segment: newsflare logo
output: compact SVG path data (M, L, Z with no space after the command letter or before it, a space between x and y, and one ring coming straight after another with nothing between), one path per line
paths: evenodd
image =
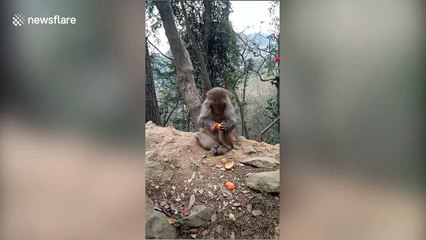
M58 15L56 15L48 17L26 17L22 14L18 13L14 13L12 17L12 24L15 26L23 26L24 24L31 25L53 25L57 24L62 25L66 25L70 24L73 25L77 23L77 19L74 17L65 17Z
M14 14L12 18L12 21L13 25L18 26L20 26L24 25L24 24L26 20L25 16L24 16L20 14Z

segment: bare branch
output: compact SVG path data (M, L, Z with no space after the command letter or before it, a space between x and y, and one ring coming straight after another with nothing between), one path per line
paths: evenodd
M264 133L272 127L280 118L279 116L278 118L277 118L270 124L264 129L261 131L261 134L260 141L263 141L263 137Z
M250 71L256 73L259 77L261 81L265 82L270 81L276 80L279 78L276 77L265 79L262 78L261 74L257 71Z
M179 106L180 102L177 102L176 104L170 112L166 119L165 120L163 126L167 126L166 125L168 122L172 114L177 108Z
M147 37L147 42L153 47L163 56L172 61L173 61L173 59L161 52Z

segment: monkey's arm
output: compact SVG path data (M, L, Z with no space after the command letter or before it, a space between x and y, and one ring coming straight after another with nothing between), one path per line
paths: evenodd
M197 125L202 128L206 128L210 129L216 122L212 120L210 105L210 103L208 102L204 102L206 103L203 103L201 111L197 121Z
M234 108L231 104L228 104L228 105L225 112L225 121L222 122L221 126L221 130L225 132L229 132L232 131L235 127L237 122Z

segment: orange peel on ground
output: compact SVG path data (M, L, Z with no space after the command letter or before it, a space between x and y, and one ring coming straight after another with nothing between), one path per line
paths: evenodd
M227 182L226 181L225 186L228 190L231 190L235 189L235 184L231 182Z
M232 170L230 169L234 168L234 163L232 162L225 164L225 169L228 170Z

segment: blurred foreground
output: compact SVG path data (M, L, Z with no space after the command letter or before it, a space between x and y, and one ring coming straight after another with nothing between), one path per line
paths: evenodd
M142 162L144 156L143 151L121 146L102 144L89 138L81 133L48 129L40 129L17 119L8 119L2 118L0 126L0 145L1 149L0 170L0 213L0 239L53 239L144 239L144 172Z
M282 201L283 210L281 212L281 234L283 239L305 239L328 240L357 239L370 240L394 240L398 239L423 240L425 235L425 198L419 193L410 189L406 189L387 183L381 183L359 176L349 176L347 171L328 170L306 165L288 166L281 178L283 185L283 192L285 196Z
M285 239L297 239L340 240L345 239L382 240L419 240L425 237L425 153L424 149L425 111L424 99L425 94L424 49L425 31L422 1L376 0L369 1L335 0L314 1L310 0L288 0L280 4L283 22L281 44L284 48L281 54L282 92L282 135L280 144L283 150L282 191L281 236Z

